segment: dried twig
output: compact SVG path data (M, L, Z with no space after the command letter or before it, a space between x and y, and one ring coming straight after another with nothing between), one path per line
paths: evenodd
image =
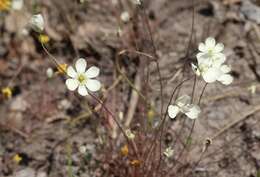
M128 111L126 117L125 123L125 127L129 127L130 124L134 116L136 108L138 103L139 95L135 90L132 90L131 98L130 101ZM135 82L134 84L136 89L139 90L141 89L141 79L140 74L137 73L135 77Z
M211 140L214 140L215 139L224 133L228 130L236 125L242 121L246 120L251 115L259 111L260 111L260 105L257 105L250 108L251 109L246 110L241 114L243 115L237 113L233 115L232 116L233 120L234 119L236 120L232 122L231 123L224 127L219 131L211 137Z
M26 139L28 139L29 136L25 133L14 127L10 125L6 124L4 124L0 123L0 127L4 127L2 128L10 130L13 132L17 134Z

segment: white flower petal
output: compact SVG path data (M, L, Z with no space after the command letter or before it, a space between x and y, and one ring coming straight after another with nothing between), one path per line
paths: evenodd
M199 50L199 51L203 52L207 52L207 49L204 43L200 43L198 48Z
M101 87L101 83L97 80L92 79L88 79L86 83L86 87L91 91L93 92L98 91Z
M231 70L231 68L230 67L226 65L222 65L220 68L221 71L225 74L230 72Z
M89 68L86 72L86 76L89 78L94 78L98 76L99 75L100 69L97 67L93 66Z
M191 105L193 104L189 105L189 110L184 114L187 115L190 119L194 119L198 118L198 114L199 115L201 111L199 106L195 105Z
M218 53L223 51L224 49L224 44L220 43L219 43L215 46L214 51L214 52Z
M219 77L221 73L220 74L220 69L218 68L209 68L208 70L202 73L202 76L205 81L205 82L210 83L212 83L216 81Z
M201 59L205 59L203 60L207 59L207 54L202 52L199 52L196 56L197 60Z
M204 57L205 55L197 59L199 67L200 68L205 68L206 66L206 68L212 65L213 60L209 58Z
M87 89L85 85L80 85L78 89L78 93L82 96L84 96L88 95L88 93Z
M169 105L168 109L168 113L169 117L173 119L174 118L175 118L180 111L179 107L173 105Z
M24 4L23 0L12 0L12 9L17 10L21 10Z
M214 55L213 59L214 63L213 61L213 66L218 67L220 67L226 60L226 56L222 53L218 53Z
M206 39L205 43L207 48L211 48L211 49L215 47L216 42L214 38L210 37Z
M67 75L73 78L74 78L78 75L77 74L73 67L71 66L70 65L67 69Z
M30 23L32 27L35 31L40 32L44 30L44 20L42 15L40 14L36 14L38 15L33 15L30 20Z
M191 64L193 72L198 76L200 76L201 73L200 72L199 68L195 65L193 63Z
M190 104L191 100L191 97L187 95L183 95L176 100L176 105L180 107L181 108L186 105Z
M225 85L228 85L232 83L233 81L233 77L229 74L222 74L224 75L220 75L222 76L218 78L218 81Z
M79 84L78 80L74 79L67 79L66 81L66 85L68 89L72 91L76 90L76 89L79 85Z
M75 66L78 73L84 73L86 71L87 63L85 59L83 58L81 58L77 60Z

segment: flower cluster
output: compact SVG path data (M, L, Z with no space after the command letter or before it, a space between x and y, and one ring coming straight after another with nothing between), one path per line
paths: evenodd
M184 96L179 97L176 101L174 105L170 105L168 108L168 114L170 118L175 118L179 112L183 113L184 114L191 119L196 119L200 113L201 111L198 105L192 104L191 103L191 97L187 95L182 95Z
M206 39L205 43L200 43L199 46L199 52L196 57L197 59L198 66L192 64L192 67L195 72L198 76L202 76L203 79L208 83L212 83L216 81L218 81L225 85L228 85L232 83L233 79L233 78L229 73L231 70L231 68L223 63L226 61L226 56L222 53L224 49L224 45L221 43L216 43L215 39L211 37L210 37Z

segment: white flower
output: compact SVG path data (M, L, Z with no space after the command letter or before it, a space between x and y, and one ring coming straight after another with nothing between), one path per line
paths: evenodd
M228 85L232 83L233 81L233 77L229 74L228 73L232 70L227 65L215 66L210 67L206 65L201 65L198 67L193 64L192 63L192 68L196 74L196 75L201 76L202 76L205 81L205 82L210 83L214 83L212 82L218 81L225 85Z
M226 65L221 65L219 69L220 69L220 76L217 80L222 83L222 84L227 85L231 84L233 81L233 77L229 74L228 74L231 70L231 68L230 67Z
M127 137L130 139L134 139L135 137L135 135L130 131L132 130L128 129L125 131Z
M22 0L12 0L12 9L17 10L21 10L24 4L24 1Z
M179 112L181 112L183 113L191 119L196 119L200 113L201 111L199 107L200 106L194 105L196 104L191 104L191 100L190 96L186 95L182 95L184 96L179 97L176 101L174 105L169 105L168 110L168 114L170 118L175 118Z
M132 2L136 5L141 5L141 0L132 0Z
M33 15L30 20L30 23L32 27L35 31L40 32L44 30L44 20L42 15L40 14L36 14L38 15Z
M198 48L200 52L197 54L197 58L205 58L207 60L209 58L211 59L216 58L214 59L218 58L220 59L224 57L225 59L225 55L222 53L221 53L224 49L224 45L221 43L216 43L215 39L211 37L210 37L206 39L205 43L200 43Z
M48 78L52 78L54 74L54 73L53 69L49 67L46 71L46 74Z
M76 69L76 72L72 66L69 66L67 69L67 75L72 78L70 78L66 80L66 84L68 89L72 91L76 90L78 87L78 93L83 96L89 95L88 94L88 90L93 92L98 91L101 87L101 83L97 80L92 78L94 78L98 76L100 71L98 67L93 66L86 70L87 66L87 63L85 59L81 58L77 60L75 65Z
M87 147L84 145L83 145L79 147L79 152L84 155L84 153L85 155L87 151Z
M226 65L224 65L226 58L224 54L222 52L224 48L224 45L220 43L216 43L215 39L211 37L210 37L206 39L205 43L200 43L199 46L199 51L200 51L197 55L197 60L198 66L192 64L192 68L196 75L200 76L208 83L212 83L216 81L218 81L225 85L228 85L233 81L233 77L229 74L228 73L232 70Z
M169 157L173 156L174 150L170 147L168 147L168 149L167 147L163 153L165 156L169 158Z
M248 87L248 89L252 95L256 94L256 92L257 86L254 84L252 84L252 85Z
M130 20L130 16L128 12L127 11L123 11L125 12L122 12L120 17L123 22L126 23Z

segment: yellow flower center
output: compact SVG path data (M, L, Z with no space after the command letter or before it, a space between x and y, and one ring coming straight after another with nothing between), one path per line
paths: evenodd
M77 79L79 79L77 80L81 83L79 84L85 84L85 83L87 80L86 76L84 74L80 74Z
M213 49L209 49L208 52L208 54L211 58L213 55Z

